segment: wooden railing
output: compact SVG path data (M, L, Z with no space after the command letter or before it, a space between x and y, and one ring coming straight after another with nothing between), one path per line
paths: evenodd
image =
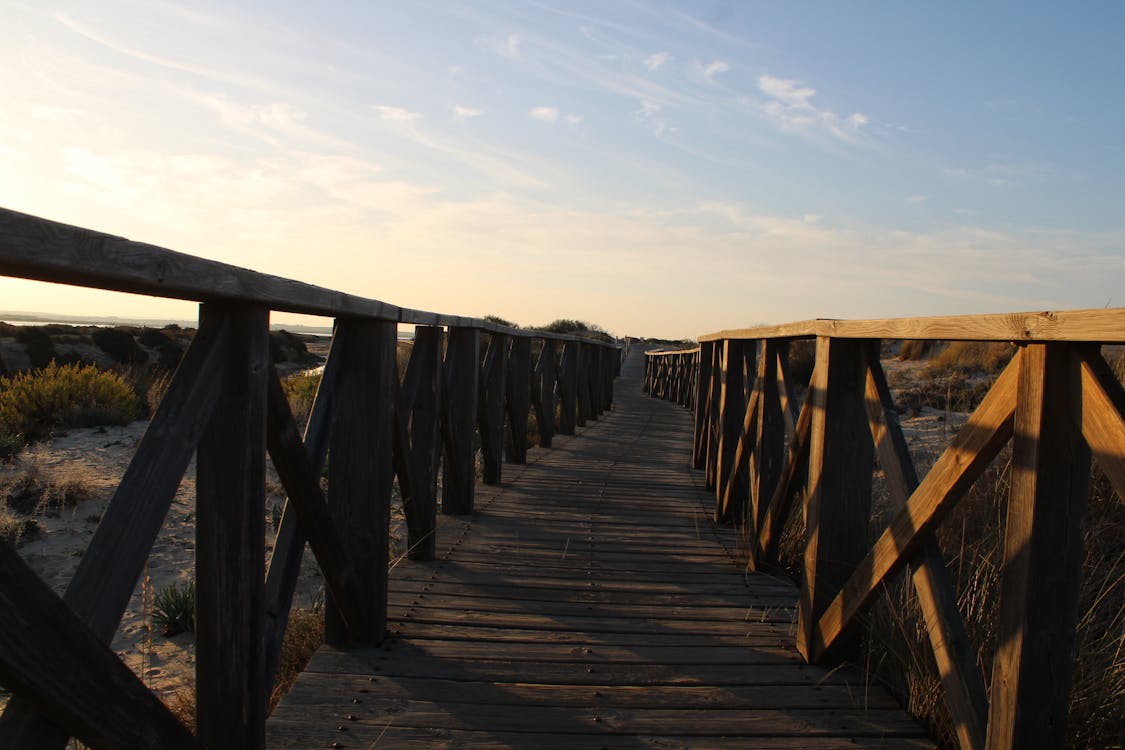
M421 559L434 557L438 464L442 469L441 510L454 515L474 512L475 435L479 433L484 483L500 483L503 461L525 462L529 413L534 409L540 446L550 447L555 430L567 435L610 408L620 363L618 345L600 339L503 327L484 320L411 310L0 209L0 275L202 302L197 330L63 597L56 594L0 539L0 682L14 694L0 721L0 748L62 748L71 735L96 748L261 748L269 697L306 540L324 575L327 590L326 639L331 644L378 644L386 632L389 507L395 477L402 492L410 556ZM196 737L191 735L109 648L184 473L193 455L197 457L196 636ZM335 317L331 348L303 439L269 358L268 329L270 310ZM265 462L268 453L288 495L267 571L265 563ZM416 325L410 363L400 383L396 363L398 323ZM326 498L319 481L329 453L332 465Z
M745 524L751 568L777 564L780 533L802 488L805 535L797 636L798 648L813 663L851 655L857 623L890 576L909 567L960 745L964 748L1064 748L1083 555L1082 531L1093 458L1120 497L1125 497L1125 392L1100 352L1100 344L1125 342L1125 309L1062 312L865 321L818 320L782 326L720 332L700 337L697 349L648 352L644 388L649 393L695 410L694 468L704 470L707 487L715 491L715 519ZM1015 342L1016 355L928 473L918 478L879 357L881 339L977 340ZM934 531L1007 443L1012 442L1012 469L1001 576L998 629L989 694L973 653ZM790 342L815 338L815 366L804 402L798 410L789 369ZM872 544L869 536L873 468L877 460L896 511Z

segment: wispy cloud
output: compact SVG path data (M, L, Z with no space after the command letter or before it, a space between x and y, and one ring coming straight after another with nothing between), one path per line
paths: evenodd
M411 111L402 107L385 105L373 105L373 109L377 112L382 120L390 122L411 122L424 118L421 113Z
M484 110L477 108L457 105L452 108L453 119L456 121L463 121L472 118L478 117L484 115Z
M521 56L521 46L523 45L524 39L518 34L513 33L503 37L480 37L475 40L478 46L491 51L503 57L510 59L519 59Z
M730 64L722 60L716 59L704 67L702 73L704 79L709 83L714 83L717 75L727 72L731 70Z
M644 59L644 66L651 72L655 72L661 68L671 60L672 56L667 52L662 51L653 54Z
M758 77L758 90L767 97L766 101L757 103L757 109L784 130L800 131L828 134L839 140L854 141L870 121L868 116L858 111L843 118L833 111L816 106L812 101L818 91L798 80L786 79L764 74Z
M911 205L920 205L927 200L927 196L923 195L911 195L906 198L906 202Z
M1037 164L1021 163L1012 163L996 160L982 167L947 167L942 170L944 175L951 178L980 182L995 188L1012 188L1021 187L1030 182L1043 182L1059 175L1052 167Z
M557 108L548 106L539 106L532 109L528 112L528 116L534 119L549 123L553 123L557 121L560 113Z
M661 104L647 100L642 100L639 108L634 110L633 114L636 121L644 125L658 138L677 130L669 126L662 113L664 108Z
M570 113L565 116L565 120L569 126L575 126L579 124L585 120L584 116L578 114Z

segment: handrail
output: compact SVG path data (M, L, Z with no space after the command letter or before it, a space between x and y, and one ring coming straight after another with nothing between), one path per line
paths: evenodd
M243 303L262 305L276 311L333 317L349 316L418 325L471 327L498 334L605 345L603 338L508 327L485 319L416 310L308 284L170 250L165 248L0 208L0 275L160 297L204 302Z
M1064 747L1083 552L1081 531L1090 484L1090 461L1095 461L1120 497L1125 497L1125 390L1100 352L1100 344L1125 342L1125 308L1114 309L858 321L820 320L724 331L699 336L699 347L647 352L644 390L693 410L696 419L691 461L715 496L715 520L744 526L751 569L777 565L780 534L792 514L801 513L806 527L797 644L810 663L841 659L855 653L852 634L889 576L909 567L961 748ZM1014 342L1016 354L944 453L924 477L916 472L879 357L881 339ZM1013 470L1008 503L998 629L990 692L978 667L934 531L1003 448L1011 443ZM799 412L788 360L791 341L815 338L815 365ZM873 467L877 458L895 511L872 545L869 540Z
M622 346L596 337L511 328L482 319L419 311L257 272L0 208L0 275L201 302L199 326L63 597L55 595L4 540L0 540L0 681L14 693L0 720L0 748L62 748L72 734L93 748L263 747L266 709L306 541L327 583L326 640L332 645L379 644L386 635L388 524L393 481L401 486L410 557L430 560L435 554L439 466L443 514L474 513L476 436L479 432L485 484L500 484L503 463L525 463L530 413L534 410L540 446L550 448L554 434L571 434L613 407L613 382L620 370ZM192 455L196 456L196 738L192 736L108 648ZM335 317L331 348L304 435L299 431L268 353L269 310ZM264 561L265 463L268 452L287 494L268 569ZM417 326L406 372L400 381L397 359L398 323ZM319 482L328 455L331 461L327 494Z

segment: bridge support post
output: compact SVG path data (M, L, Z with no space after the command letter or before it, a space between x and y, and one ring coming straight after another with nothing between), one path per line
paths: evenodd
M558 433L562 435L575 435L575 428L578 423L578 391L579 369L579 342L575 340L569 340L564 342L562 349L562 356L560 365L559 386L560 413Z
M340 319L335 336L345 336L348 356L339 377L337 397L333 400L329 454L328 507L341 542L357 576L360 601L356 604L363 621L350 632L332 601L326 603L325 641L336 646L355 641L376 645L384 639L386 619L389 511L393 481L393 445L396 393L398 386L396 357L397 323L364 319Z
M535 370L532 401L535 412L540 446L550 449L555 431L555 422L557 405L555 388L558 381L558 345L554 340L544 339L542 349Z
M869 430L865 405L866 365L865 347L872 346L871 342L821 336L817 338L815 378L811 384L812 414L807 488L806 535L803 577L798 617L797 649L809 660L819 660L825 656L814 652L814 629L817 621L867 552L874 450ZM845 657L856 644L845 641L835 653Z
M440 327L418 326L415 330L414 342L409 363L401 386L396 429L402 430L401 440L409 442L399 450L405 454L398 459L404 510L408 527L408 554L411 559L428 560L434 558L436 539L436 489L437 467L440 454L440 419L442 344L443 331ZM404 485L402 473L409 475L409 493Z
M448 330L448 336L443 371L442 398L442 434L444 458L442 476L442 511L447 514L462 515L473 513L474 503L475 465L474 437L478 416L478 389L480 370L480 330L475 328L451 326Z
M695 383L696 391L694 407L694 424L692 468L699 470L706 468L708 435L712 418L710 392L712 377L713 353L715 346L714 342L701 342L697 358L697 374Z
M200 328L229 325L230 334L224 343L221 370L215 375L222 380L221 394L201 437L197 452L196 585L195 636L197 664L196 706L198 739L208 748L263 748L267 692L264 639L264 525L266 425L269 365L268 309L204 303L200 309Z
M716 499L715 522L720 523L736 523L742 520L749 492L749 479L745 473L735 474L734 469L735 452L742 432L747 403L746 360L752 358L757 346L756 341L724 340L719 377L720 393L718 443L716 454Z
M531 395L531 338L521 336L513 338L508 359L507 388L507 409L510 438L508 446L508 460L515 464L525 464L528 450L528 429Z
M481 444L482 464L482 480L485 484L496 485L501 484L505 407L510 336L491 332L481 371L480 380L479 430Z

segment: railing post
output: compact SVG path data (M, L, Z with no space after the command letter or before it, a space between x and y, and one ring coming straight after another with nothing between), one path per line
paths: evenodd
M807 660L819 661L824 655L813 651L815 624L867 551L874 449L868 426L865 404L866 362L864 347L871 346L870 342L821 336L817 338L815 376L811 384L812 414L806 512L806 541L802 587L798 618L798 648ZM855 645L845 641L837 653L845 657Z
M531 339L525 336L513 337L510 349L507 378L507 411L511 438L509 443L508 460L515 464L526 464L528 445L528 428L531 394Z
M408 455L403 459L408 466L411 484L409 497L403 493L404 509L408 526L408 555L413 560L433 560L436 545L437 467L440 455L440 413L443 328L430 326L417 326L409 364L403 380L401 404L405 412L399 417L405 422L409 417L409 438Z
M550 448L555 434L555 418L557 406L556 397L556 385L558 381L557 343L550 339L544 339L542 348L536 367L533 395L533 405L535 409L540 447Z
M1019 748L1061 748L1067 743L1067 709L1073 670L1073 656L1083 553L1083 523L1089 492L1091 456L1079 429L1082 397L1079 364L1069 344L1028 344L1022 356L1014 424L1011 489L1008 504L997 635L997 650L993 665L987 747L992 750Z
M712 359L714 346L714 342L701 342L696 361L696 368L697 372L695 381L694 422L692 468L704 470L707 456L707 437L711 418L710 405L710 389L712 374Z
M591 361L589 349L590 345L584 342L577 342L577 410L576 425L580 427L586 426L588 420L593 419L591 403L590 382L590 368Z
M474 442L478 413L478 389L480 370L480 332L476 328L451 326L448 330L443 372L442 403L443 468L442 473L442 512L446 514L465 515L473 512L475 479L475 451Z
M735 453L741 434L747 405L746 364L748 356L752 358L757 342L733 339L724 341L720 373L719 444L717 454L715 519L717 523L738 522L742 520L749 491L749 477L744 473L732 479ZM729 482L734 482L728 494L727 487Z
M333 645L346 645L355 639L364 644L379 644L384 638L386 627L387 571L389 552L388 527L394 473L393 456L395 406L398 383L396 355L398 325L394 322L342 317L337 324L336 337L346 337L347 362L342 363L337 397L333 400L329 454L328 507L334 523L359 582L361 623L350 632L335 605L330 600L325 607L325 641Z
M479 429L482 458L482 482L493 486L501 483L502 469L505 402L507 383L509 336L492 332L481 369L480 381Z
M752 463L753 469L751 479L751 505L753 516L751 539L756 539L771 498L784 468L786 449L785 423L781 407L777 375L779 354L787 349L787 342L771 339L763 340L756 382L759 410Z
M559 388L560 414L558 434L565 435L574 435L578 417L579 342L569 340L564 342L560 367Z
M706 440L705 483L706 488L710 490L716 490L719 446L721 391L722 361L725 341L713 342L711 353L710 379L707 385L708 412Z
M222 392L199 442L197 456L196 577L196 610L195 614L197 735L202 745L209 748L263 748L267 693L264 645L264 522L266 427L269 363L268 327L269 311L263 308L205 303L200 309L200 328L217 327L225 320L231 335L224 341L222 366L216 376L222 379Z

